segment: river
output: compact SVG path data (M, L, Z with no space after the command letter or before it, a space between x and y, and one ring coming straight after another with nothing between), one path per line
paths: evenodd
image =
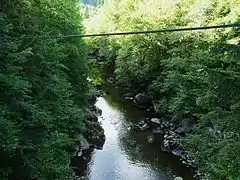
M131 125L145 119L146 115L145 111L142 110L135 107L131 101L124 98L120 89L108 84L106 88L108 93L103 97L97 98L96 106L102 110L102 114L99 119L105 131L106 140L102 150L94 150L84 166L84 172L83 174L86 180L173 180L175 176L181 176L185 180L192 180L194 173L192 169L181 163L180 158L164 152L161 149L162 136L154 135L150 132L137 131L130 128ZM150 136L154 140L151 144L147 141Z

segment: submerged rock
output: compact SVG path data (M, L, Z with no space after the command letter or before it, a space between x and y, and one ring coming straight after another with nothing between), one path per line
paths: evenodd
M149 143L153 143L154 141L154 136L149 136L148 135L147 140Z

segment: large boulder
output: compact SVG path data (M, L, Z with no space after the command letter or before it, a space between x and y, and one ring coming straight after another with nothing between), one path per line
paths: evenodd
M135 97L134 99L134 103L140 106L147 106L151 105L151 102L147 96L143 93L138 93Z

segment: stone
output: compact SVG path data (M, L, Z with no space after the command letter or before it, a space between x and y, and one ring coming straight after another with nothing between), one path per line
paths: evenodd
M98 121L98 118L95 112L88 109L87 108L85 115L86 120L90 121L94 121L94 122Z
M161 124L161 120L158 118L152 118L150 121L153 123L159 124L160 125Z
M123 95L125 99L129 100L133 100L134 98L132 94L130 93L126 93Z
M96 116L101 116L102 114L102 110L97 107L96 108L96 112L95 110Z
M150 122L151 118L147 117L145 120L146 123L150 123L151 121Z
M175 149L172 151L172 155L173 154L176 156L180 156L180 157L184 156L184 151L180 149Z
M176 141L172 139L165 139L163 142L162 146L162 150L164 151L171 152L177 149L178 147L178 145Z
M150 126L146 123L139 129L143 131L144 131L150 128Z
M162 135L164 133L162 129L160 127L156 127L158 128L153 129L153 133L156 134L161 134Z
M79 156L79 157L83 155L82 149L78 152L77 156Z
M135 103L138 105L143 106L147 106L151 104L151 103L148 97L143 93L139 93L135 96L134 100L134 104Z
M151 112L151 109L149 108L145 111L150 112Z
M125 97L126 100L133 100L135 98L131 97Z
M141 120L143 121L138 122L138 126L143 126L145 123L145 121Z
M169 144L169 142L168 141L164 141L161 148L162 148L163 151L170 152L171 150Z
M177 177L175 177L174 180L183 180L183 178L179 176Z
M114 79L110 77L110 78L107 79L107 82L111 84L114 84Z

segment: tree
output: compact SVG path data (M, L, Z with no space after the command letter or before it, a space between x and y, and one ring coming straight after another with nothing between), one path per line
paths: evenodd
M29 39L1 39L0 48L1 53L0 58L0 130L1 143L0 148L0 156L1 164L0 179L69 179L73 178L73 173L69 166L69 160L70 154L75 145L75 136L83 130L84 121L83 109L86 105L88 98L86 94L88 90L86 56L84 43L82 39L51 39L37 38L37 36L59 35L70 34L83 34L82 19L79 13L78 5L75 0L56 0L52 1L48 0L14 0L12 1L4 0L0 2L0 11L1 37L12 37L33 36Z

